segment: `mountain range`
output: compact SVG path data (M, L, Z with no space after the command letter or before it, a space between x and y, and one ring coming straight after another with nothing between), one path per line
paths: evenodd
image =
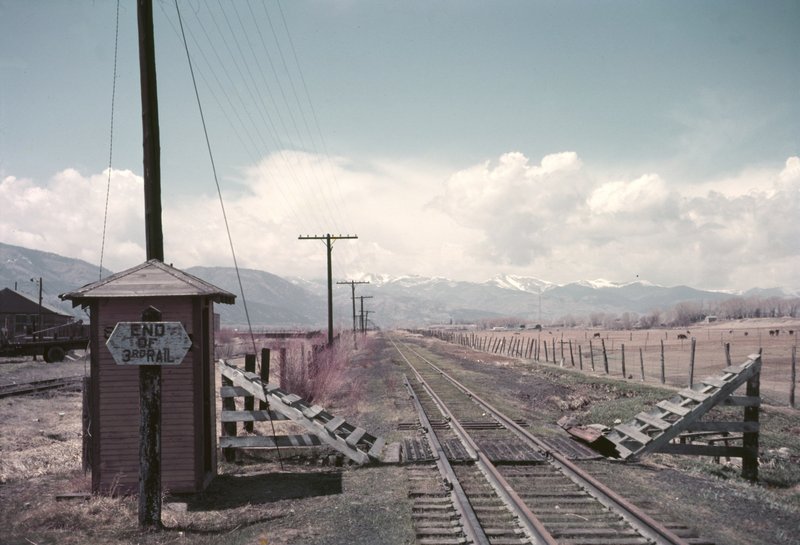
M413 327L434 324L461 323L513 316L532 323L546 323L565 316L584 317L594 313L619 314L626 312L645 314L657 309L665 310L680 302L714 302L737 296L782 297L794 294L780 288L751 290L744 293L709 291L684 286L664 287L640 281L622 284L601 280L577 282L561 285L530 277L501 275L481 283L452 280L440 277L400 276L369 274L356 279L370 283L356 285L356 313L360 315L362 300L365 310L370 310L370 321L383 327ZM215 305L224 326L237 327L249 323L258 328L325 328L327 323L327 279L284 278L261 270L240 269L238 277L235 268L195 266L184 271L237 295L236 305ZM27 248L0 243L0 288L10 287L37 301L39 277L42 281L43 304L83 319L87 317L81 309L59 299L58 295L98 280L101 275L100 268L87 262ZM347 285L334 285L334 313L336 325L351 328L353 312L352 289ZM103 269L102 278L113 273ZM246 309L241 294L244 290Z

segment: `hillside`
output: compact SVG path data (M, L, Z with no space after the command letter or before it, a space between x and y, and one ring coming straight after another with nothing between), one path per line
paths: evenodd
M357 279L370 282L356 286L356 297L365 296L363 309L370 311L370 321L383 327L413 327L434 324L461 323L504 317L517 317L529 322L548 322L568 316L579 318L599 313L614 315L625 313L648 314L656 310L666 310L683 301L702 306L732 298L738 294L701 290L686 286L663 287L644 282L619 284L602 280L577 282L561 285L530 277L499 275L483 283L461 281L438 277L372 275ZM196 266L184 270L238 296L235 305L217 305L215 309L226 326L237 327L247 325L247 313L251 323L257 328L319 328L327 325L327 285L325 279L283 278L269 272L250 269L239 270L247 308L247 312L234 268ZM83 312L58 299L58 295L97 280L99 276L99 268L86 262L49 253L0 243L0 287L14 288L34 299L38 296L37 278L43 278L45 304L85 319ZM350 328L353 320L353 304L350 285L334 285L334 317L336 327ZM743 297L786 297L785 289L774 288L765 290L748 290ZM356 314L361 314L361 301L356 299ZM104 269L103 277L112 273Z

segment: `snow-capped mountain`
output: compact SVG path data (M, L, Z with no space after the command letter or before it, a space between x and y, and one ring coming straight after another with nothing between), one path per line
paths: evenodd
M696 289L686 286L663 287L641 280L623 283L600 280L573 282L561 285L532 277L502 274L484 282L459 281L441 277L403 276L365 273L351 279L369 283L354 285L357 299L357 313L363 308L371 312L370 320L384 327L423 327L434 323L471 322L493 318L516 317L526 321L546 323L569 315L580 318L596 313L617 314L632 312L643 315L656 310L666 310L681 302L711 303L737 297L797 297L797 293L780 288L750 290L741 294ZM251 320L255 326L316 328L327 326L327 279L284 278L264 271L243 269L240 273ZM45 302L70 312L69 304L57 299L57 295L97 280L98 268L85 262L38 251L0 243L0 288L19 286L20 291L31 290L34 285L27 279L43 277ZM246 319L235 269L223 267L190 267L187 271L237 295L235 306L220 305L216 308L226 326L246 324ZM352 322L353 304L353 288L346 284L334 284L334 317L340 327L349 328Z

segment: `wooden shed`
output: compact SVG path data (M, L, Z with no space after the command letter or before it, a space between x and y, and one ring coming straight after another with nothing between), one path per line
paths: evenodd
M139 371L137 366L117 365L105 344L117 323L141 321L142 312L151 305L161 311L163 322L181 322L193 345L180 365L162 367L161 477L163 490L173 493L193 493L202 491L216 474L216 431L213 303L233 304L235 296L200 279L156 260L149 261L59 297L90 309L91 325L91 368L88 434L91 438L90 449L93 491L126 493L138 490L139 455Z
M10 338L30 335L33 331L53 328L74 322L74 317L44 305L40 305L35 301L20 293L4 287L0 292L0 326ZM42 323L38 324L40 316Z

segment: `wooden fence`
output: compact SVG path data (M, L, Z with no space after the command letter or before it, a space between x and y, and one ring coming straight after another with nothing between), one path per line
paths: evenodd
M752 353L762 354L761 393L767 402L775 404L788 404L796 408L796 359L797 349L795 332L783 331L783 337L771 333L769 338L759 333L718 331L713 334L692 336L690 331L665 330L629 331L600 331L584 330L505 332L478 332L435 330L422 330L418 333L487 353L558 365L562 367L612 376L626 380L635 380L678 386L690 386L702 375L713 374Z

